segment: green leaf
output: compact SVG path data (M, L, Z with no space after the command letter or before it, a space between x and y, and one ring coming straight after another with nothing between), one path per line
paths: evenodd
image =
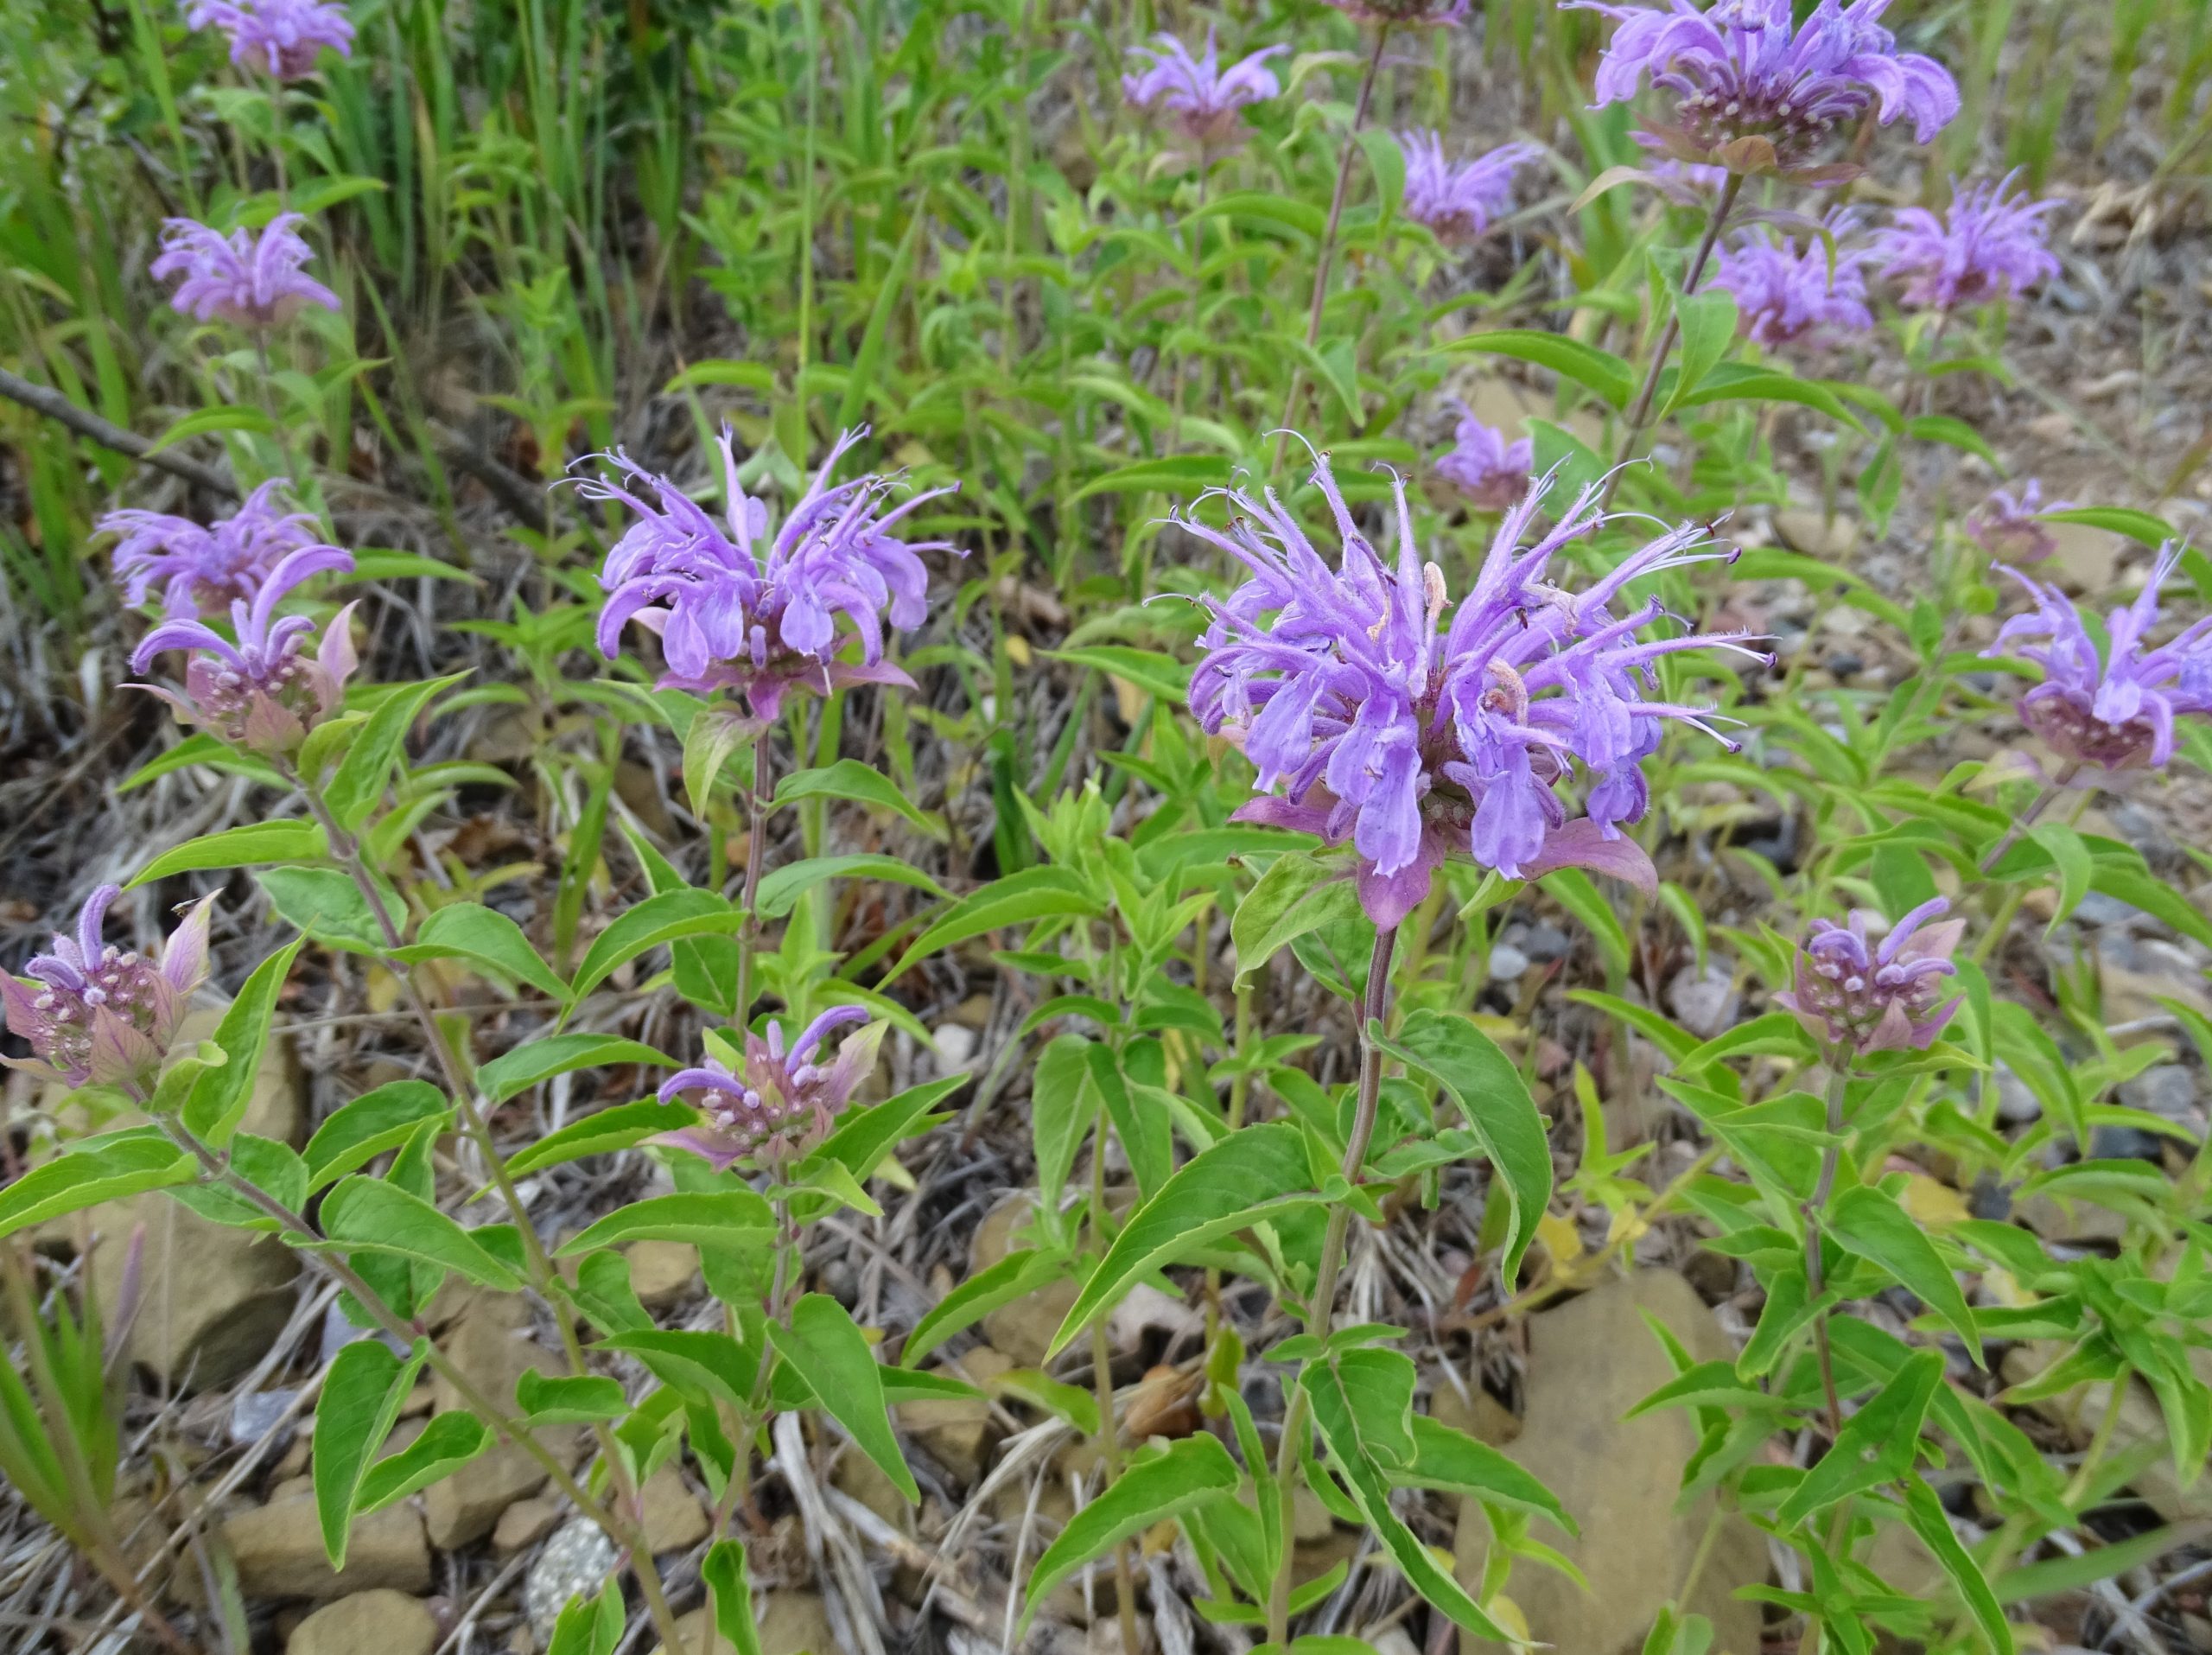
M131 792L174 771L201 765L226 773L247 775L265 786L282 787L288 785L281 773L259 758L237 753L205 731L187 736L175 746L149 761L115 786L118 794Z
M636 1041L606 1034L568 1034L535 1038L480 1067L476 1085L489 1102L497 1104L556 1075L582 1068L635 1065L672 1066L672 1060L658 1050Z
M568 986L544 962L517 922L508 915L480 904L464 902L439 908L424 921L412 944L395 951L397 958L411 964L429 958L464 958L501 977L528 983L554 999L564 1002L569 997Z
M377 1155L403 1144L424 1120L447 1118L453 1104L436 1086L422 1080L405 1079L386 1083L345 1104L323 1122L310 1139L304 1154L310 1193L363 1166Z
M1814 408L1861 432L1866 429L1834 391L1818 381L1798 379L1787 373L1739 363L1720 363L1707 374L1704 381L1675 398L1676 409L1706 405L1718 401L1738 400L1789 403Z
M1630 365L1618 357L1561 334L1534 330L1499 329L1465 335L1439 347L1438 355L1484 353L1501 355L1542 366L1592 391L1616 410L1624 409L1635 391L1635 376Z
M1230 461L1217 455L1184 455L1141 461L1105 472L1085 484L1071 497L1071 505L1103 493L1137 493L1160 492L1181 494L1226 485L1230 479ZM1200 215L1192 213L1188 220L1194 220Z
M1298 1378L1311 1404L1314 1420L1332 1462L1368 1525L1421 1596L1465 1629L1501 1643L1513 1644L1513 1637L1460 1587L1452 1575L1394 1512L1389 1502L1390 1483L1382 1467L1370 1456L1357 1404L1339 1372L1344 1356L1334 1364L1324 1360L1307 1365ZM1393 1353L1360 1353L1385 1356Z
M1675 392L1669 401L1669 409L1680 403L1685 391L1694 391L1722 360L1735 341L1738 312L1733 296L1725 289L1709 288L1677 299L1676 314L1680 329L1679 365Z
M89 1144L31 1169L0 1191L0 1237L105 1201L190 1181L198 1169L195 1158L162 1136L133 1135L101 1148Z
M729 1645L734 1655L762 1655L762 1647L753 1614L747 1575L746 1548L741 1542L725 1538L713 1544L701 1566L701 1577L710 1591L714 1624L721 1640Z
M623 1593L618 1585L608 1585L592 1596L572 1595L560 1611L546 1655L613 1655L626 1625Z
M1580 1533L1576 1522L1542 1482L1500 1450L1430 1417L1416 1414L1410 1422L1414 1449L1411 1463L1392 1474L1395 1486L1436 1489L1471 1497L1488 1504L1544 1516L1571 1535Z
M2037 521L2079 525L2116 533L2155 549L2180 537L2175 528L2163 519L2152 513L2129 508L2099 506L2056 510L2038 513Z
M594 939L577 971L570 990L574 999L582 1000L621 965L656 946L688 938L739 931L744 920L741 910L715 893L683 888L649 896L624 912Z
M606 1375L550 1376L531 1368L522 1372L516 1384L516 1403L532 1424L598 1422L619 1417L628 1405L621 1383Z
M1943 1358L1939 1351L1923 1349L1908 1357L1881 1391L1848 1419L1825 1455L1804 1476L1777 1512L1777 1521L1792 1527L1851 1496L1904 1477L1914 1465L1922 1423L1942 1380Z
M255 875L276 913L306 935L327 946L352 952L382 954L388 946L386 934L361 891L348 875L334 869L283 867L268 869ZM404 907L392 897L386 908L396 930L404 919Z
M920 1494L890 1423L880 1365L868 1342L842 1306L825 1294L804 1295L791 1308L788 1326L771 1323L768 1335L776 1350L798 1372L823 1406L911 1504L919 1504Z
M288 1211L296 1212L305 1204L308 1194L306 1168L299 1154L282 1142L241 1132L232 1136L227 1149L232 1167L247 1183ZM172 1190L173 1198L210 1222L266 1233L276 1233L288 1226L254 1201L224 1183L181 1184Z
M1156 1524L1235 1494L1241 1477L1236 1466L1217 1437L1200 1431L1174 1442L1160 1453L1135 1459L1095 1499L1070 1518L1056 1539L1036 1561L1024 1592L1023 1625L1057 1586L1084 1565Z
M194 1136L218 1150L227 1143L251 1105L279 996L303 940L297 939L257 964L218 1023L212 1042L224 1053L225 1063L200 1069L179 1113L181 1124Z
M888 776L858 760L847 758L824 767L795 772L784 777L776 790L772 805L778 808L803 799L822 798L846 799L897 814L934 839L944 843L950 832L941 818L916 805Z
M1977 1562L1957 1538L1938 1495L1917 1475L1908 1475L1904 1483L1906 1517L1910 1526L1949 1575L1986 1639L1993 1655L2012 1655L2016 1644L1996 1596Z
M1395 135L1380 127L1367 127L1358 132L1358 140L1376 182L1381 220L1385 222L1396 216L1404 196L1407 174L1407 159Z
M1057 1355L1097 1314L1112 1304L1141 1276L1177 1257L1224 1236L1294 1210L1324 1203L1329 1197L1311 1188L1313 1174L1303 1132L1289 1122L1272 1122L1248 1127L1195 1156L1172 1176L1155 1196L1137 1209L1091 1273L1053 1340L1049 1354Z
M1341 870L1301 853L1277 856L1239 903L1231 920L1231 937L1236 959L1238 987L1244 986L1282 948L1304 935L1329 926L1357 907L1357 893Z
M2095 869L2090 851L2079 832L2063 822L2039 822L2028 830L2031 838L2048 853L2060 876L2061 894L2045 935L2053 934L2060 923L2070 917L2090 889Z
M902 1346L899 1365L911 1368L945 1340L1001 1307L1019 1300L1060 1278L1065 1271L1065 1262L1055 1255L1035 1249L1018 1249L973 1275L950 1290L917 1321Z
M1126 646L1099 644L1042 652L1047 658L1090 668L1126 681L1169 706L1186 705L1193 667L1161 652Z
M766 1199L753 1191L741 1188L667 1194L633 1202L594 1223L559 1247L556 1256L563 1257L639 1240L664 1240L712 1245L751 1244L774 1230L773 1211Z
M944 911L915 941L877 986L882 989L917 962L939 948L1003 928L1048 918L1074 915L1094 916L1101 911L1101 904L1078 876L1061 868L1040 865L1006 876L969 894Z
M711 707L695 716L685 733L683 748L683 776L689 805L695 817L705 821L712 792L732 754L745 742L757 736L762 728L758 722L732 711Z
M406 736L430 698L469 675L466 672L401 687L385 697L373 710L324 790L323 803L339 826L352 833L366 821L382 799L391 767L403 757Z
M1961 1337L1978 1365L1986 1365L1977 1327L1955 1276L1919 1222L1908 1214L1893 1197L1878 1188L1861 1185L1842 1192L1822 1220L1823 1226L1847 1250L1880 1266L1923 1301Z
M1380 1048L1436 1078L1470 1122L1511 1202L1513 1218L1501 1264L1502 1281L1516 1282L1519 1266L1548 1206L1554 1179L1544 1122L1516 1064L1466 1017L1422 1009L1408 1015L1396 1039L1378 1038Z
M626 1331L602 1340L596 1348L632 1355L671 1387L702 1399L718 1398L734 1407L747 1407L759 1359L728 1334L706 1330L664 1330L648 1327Z
M884 1158L896 1144L926 1131L946 1117L928 1113L939 1103L969 1082L966 1074L954 1074L911 1088L876 1104L852 1106L824 1140L810 1154L809 1162L833 1162L843 1166L855 1180L864 1181L874 1175Z
M854 877L896 883L920 889L937 898L944 898L948 893L926 872L906 859L876 853L859 853L842 856L810 858L775 869L762 877L756 894L760 913L765 919L780 919L790 913L804 893L828 881Z
M410 1444L371 1466L360 1483L357 1507L363 1515L376 1512L455 1472L486 1450L494 1440L489 1427L470 1412L456 1410L435 1414Z
M613 1152L631 1148L657 1136L697 1124L699 1112L689 1105L649 1098L596 1111L525 1146L505 1162L509 1175L517 1178L548 1166L566 1163L591 1155Z
M456 1271L476 1283L505 1291L518 1291L522 1283L515 1271L435 1206L388 1181L355 1174L340 1181L324 1200L319 1215L327 1242L349 1249L393 1254Z
M1080 1146L1097 1116L1101 1100L1090 1068L1090 1054L1095 1043L1086 1037L1071 1033L1056 1037L1039 1055L1033 1075L1031 1122L1041 1203L1045 1210L1056 1213Z
M158 856L126 884L127 890L177 873L267 864L321 861L327 852L323 831L315 824L293 820L251 823L190 840Z
M312 1443L311 1467L318 1518L327 1553L334 1570L344 1566L351 1525L357 1512L361 1485L373 1454L389 1435L428 1351L421 1342L405 1363L379 1340L370 1336L343 1346L332 1359L316 1402Z

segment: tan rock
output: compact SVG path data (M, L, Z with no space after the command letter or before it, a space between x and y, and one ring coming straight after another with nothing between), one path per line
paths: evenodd
M1672 1271L1647 1270L1603 1286L1530 1320L1527 1416L1506 1452L1548 1486L1581 1526L1580 1538L1565 1537L1545 1525L1540 1537L1582 1569L1594 1587L1588 1595L1556 1571L1516 1563L1504 1588L1537 1641L1581 1655L1612 1655L1638 1648L1656 1614L1681 1588L1713 1511L1709 1497L1683 1513L1675 1510L1682 1472L1699 1442L1692 1419L1679 1410L1661 1410L1629 1422L1623 1415L1674 1374L1664 1351L1642 1319L1646 1311L1671 1328L1698 1359L1729 1357L1727 1339L1686 1279ZM1714 1544L1688 1607L1714 1623L1713 1655L1759 1655L1758 1609L1732 1597L1736 1587L1765 1578L1764 1540L1739 1519L1730 1518ZM1462 1505L1456 1550L1459 1579L1471 1587L1478 1582L1489 1545L1489 1528L1476 1502Z
M285 1644L287 1655L431 1655L439 1639L435 1620L427 1606L418 1599L397 1591L380 1588L346 1596L315 1611L300 1622Z
M443 1550L467 1545L492 1533L504 1511L518 1500L535 1494L544 1486L549 1474L537 1459L518 1445L500 1442L457 1474L432 1484L424 1493L424 1519L431 1543ZM524 1372L558 1368L557 1361L514 1322L527 1318L527 1308L514 1295L493 1295L482 1300L451 1324L442 1341L446 1354L466 1378L494 1403L512 1406L517 1382ZM566 1461L573 1454L576 1431L571 1426L543 1427L533 1435L557 1458ZM442 1376L435 1381L435 1408L441 1413L462 1406L452 1383Z
M848 1445L840 1453L831 1474L831 1485L897 1529L912 1533L914 1512L903 1494L875 1462L856 1448Z
M311 1488L295 1492L289 1484L281 1497L226 1520L219 1531L238 1564L241 1591L248 1599L298 1597L328 1601L379 1588L420 1595L432 1585L431 1560L422 1518L404 1501L355 1521L350 1531L345 1569L334 1572L326 1556ZM180 1587L196 1581L194 1571L180 1571Z
M1775 514L1774 531L1784 545L1802 554L1827 561L1836 561L1849 556L1857 547L1860 534L1859 524L1852 518L1839 515L1830 516L1817 506L1789 507Z
M550 1497L535 1497L517 1501L501 1514L493 1531L492 1543L495 1556L508 1557L540 1542L559 1525L566 1507L561 1500Z
M649 1550L656 1555L688 1550L705 1538L712 1525L708 1512L683 1480L679 1469L672 1461L658 1467L639 1489L640 1521Z
M2062 523L2044 525L2056 546L2051 557L2039 566L2037 572L2078 593L2097 595L2107 591L2115 579L2119 560L2130 543L2113 532L2079 524Z
M630 1264L632 1287L648 1311L662 1312L694 1296L703 1286L697 1250L690 1244L654 1240L639 1242L624 1251Z
M756 1621L762 1655L842 1655L823 1599L817 1593L791 1589L772 1591L756 1605ZM678 1618L676 1626L684 1651L696 1650L710 1623L710 1611L703 1607ZM733 1646L716 1632L712 1638L708 1655L735 1655ZM664 1644L656 1645L652 1655L666 1655Z
M989 1346L1012 1358L1014 1365L1034 1366L1043 1364L1053 1338L1079 1292L1079 1284L1071 1279L1058 1282L987 1314L980 1326ZM986 1214L971 1241L970 1273L990 1267L1013 1249L1014 1232L1028 1222L1033 1211L1033 1197L1020 1192L1005 1199Z
M2130 1486L2166 1522L2177 1523L2212 1517L2212 1480L2199 1475L2185 1487L2176 1474L2169 1431L2160 1406L2145 1386L2131 1383L2122 1397L2106 1453L2108 1461L2120 1461L2148 1445L2157 1450ZM2110 1385L2100 1383L2080 1385L2056 1396L2042 1397L2029 1404L2037 1412L2070 1431L2080 1442L2088 1441L2112 1404ZM2037 1376L2063 1353L2062 1347L2048 1341L2015 1346L2005 1353L1999 1372L2009 1384L2019 1385ZM2192 1364L2200 1378L2212 1383L2212 1353L2191 1352Z
M263 1357L286 1325L294 1308L299 1257L277 1238L211 1222L158 1191L90 1209L89 1231L97 1239L90 1256L88 1280L105 1321L111 1324L121 1298L134 1230L143 1224L146 1238L140 1261L137 1307L125 1346L129 1358L176 1390L194 1390L223 1384L244 1373Z
M1503 1447L1521 1435L1522 1421L1494 1397L1478 1385L1465 1401L1450 1386L1440 1384L1431 1400L1427 1412L1439 1423L1464 1432L1491 1446Z
M989 1402L982 1398L915 1401L899 1405L896 1410L899 1425L935 1461L963 1484L971 1484L978 1479L994 1428ZM984 1345L933 1370L980 1387L1019 1365L996 1349Z

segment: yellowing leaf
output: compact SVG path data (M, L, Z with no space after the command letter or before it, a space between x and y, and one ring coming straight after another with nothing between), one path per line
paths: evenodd
M1925 1174L1911 1174L1901 1196L1901 1205L1912 1218L1929 1226L1946 1227L1973 1216L1963 1197L1955 1190Z
M1584 1250L1579 1229L1571 1220L1547 1211L1537 1221L1536 1239L1549 1255L1554 1266L1565 1265L1581 1255Z
M1027 668L1032 665L1033 659L1033 652L1027 640L1020 635L1009 633L1004 640L1007 654L1016 666Z

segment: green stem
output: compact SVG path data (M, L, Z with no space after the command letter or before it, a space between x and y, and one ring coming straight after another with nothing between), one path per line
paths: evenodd
M1830 1141L1824 1149L1819 1178L1813 1194L1800 1210L1804 1231L1804 1257L1809 1297L1817 1301L1824 1289L1820 1219L1833 1192L1840 1161L1844 1126L1843 1110L1849 1078L1848 1057L1840 1050L1831 1054L1832 1076L1826 1097L1826 1127ZM1829 1443L1834 1445L1841 1429L1840 1404L1834 1377L1826 1308L1816 1310L1814 1321L1815 1342L1824 1394Z
M741 1033L747 1028L753 996L753 958L758 945L758 892L763 869L770 795L767 783L772 750L772 729L764 729L755 741L752 779L747 807L747 863L741 902L742 920L738 939L738 958L734 1009Z

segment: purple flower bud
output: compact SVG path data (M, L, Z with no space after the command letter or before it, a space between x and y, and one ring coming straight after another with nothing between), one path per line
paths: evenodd
M321 545L314 519L307 513L278 512L273 498L280 483L271 480L254 490L236 513L204 527L185 518L133 508L108 512L94 525L94 533L120 536L113 553L114 569L128 604L143 605L158 585L169 616L224 612L233 602L252 598L284 557L296 551Z
M1434 464L1435 474L1456 488L1477 511L1503 512L1528 493L1534 460L1534 442L1527 437L1509 441L1503 432L1480 421L1464 403L1452 400L1461 417L1454 429L1454 448Z
M257 237L242 227L226 237L188 218L166 220L162 249L149 268L157 281L182 277L170 301L174 310L204 321L219 318L250 329L265 329L282 323L311 303L337 312L341 304L334 292L302 272L302 267L315 255L295 226L305 221L302 214L284 212L271 220Z
M2027 479L2017 497L2003 488L1993 489L1984 502L1967 515L1964 526L1967 536L1997 561L2010 563L2039 562L2055 553L2058 543L2048 525L2037 520L2039 514L2072 509L2071 502L2062 500L2043 501L2038 480Z
M1471 244L1512 207L1515 175L1518 169L1542 158L1543 150L1530 143L1510 143L1462 163L1447 161L1440 134L1409 130L1398 134L1407 168L1403 207L1407 217L1426 226L1447 245Z
M343 6L323 0L190 0L185 20L191 29L221 28L231 38L230 60L238 67L264 69L280 80L297 79L313 72L321 49L327 47L349 58L355 30Z
M666 479L649 474L619 453L609 458L628 477L652 488L652 501L615 482L586 477L577 486L586 498L620 501L638 516L609 554L599 579L608 595L596 632L601 654L614 656L624 626L633 618L660 635L667 669L658 684L704 693L725 687L745 692L756 718L772 720L790 688L830 690L859 682L912 686L906 674L883 660L883 621L905 631L925 620L927 574L918 552L952 549L945 541L908 544L891 532L900 520L926 501L952 493L954 486L927 491L884 511L898 480L872 474L833 487L827 479L840 458L866 431L842 434L823 466L771 539L766 504L743 492L728 434L721 437L726 510L721 523ZM856 665L835 657L849 636L858 638L861 659ZM836 622L842 614L852 631L841 635Z
M1129 48L1129 54L1143 67L1122 78L1123 97L1131 106L1149 113L1166 113L1186 137L1204 150L1220 150L1240 137L1243 128L1241 111L1247 105L1280 96L1280 82L1265 65L1268 59L1289 50L1282 45L1269 46L1252 54L1225 71L1221 68L1214 32L1210 27L1204 58L1195 58L1173 35L1159 34L1154 46Z
M10 1065L76 1087L92 1082L141 1089L149 1083L170 1046L190 996L206 978L212 894L195 904L170 939L158 962L104 942L104 921L119 888L106 884L95 890L82 908L74 934L55 934L51 952L30 958L21 977L0 971L0 994L9 1029L31 1043L35 1060L8 1060Z
M658 1096L664 1104L689 1095L706 1117L702 1124L649 1140L692 1150L721 1171L747 1156L771 1166L818 1143L862 1081L874 1071L886 1023L873 1023L843 1040L833 1061L814 1060L823 1039L835 1029L868 1018L865 1008L843 1005L818 1015L786 1050L782 1024L771 1022L766 1039L746 1033L741 1073L734 1073L717 1060L677 1073L661 1086Z
M1823 919L1814 920L1810 937L1796 960L1792 990L1775 996L1817 1040L1830 1047L1848 1047L1853 1054L1907 1049L1923 1050L1931 1045L1958 1009L1959 998L1940 1004L1947 981L1957 970L1950 958L1963 934L1963 920L1948 920L1922 927L1948 913L1948 900L1937 896L1907 913L1876 946L1869 946L1868 926L1880 916L1853 909L1847 928Z
M143 673L157 654L170 649L190 650L183 697L156 689L189 721L201 723L226 742L271 755L294 752L309 729L340 709L345 682L358 665L349 634L353 604L341 608L325 631L316 656L309 657L302 647L315 627L304 615L276 616L276 606L297 586L317 572L352 570L353 557L337 547L313 545L288 553L249 600L235 599L230 607L233 636L227 638L198 618L173 617L152 630L132 654L132 670Z
M1675 123L1655 132L1654 143L1681 160L1719 163L1738 174L1801 169L1812 161L1831 137L1875 107L1883 125L1909 118L1918 142L1927 143L1958 113L1961 96L1950 74L1928 56L1898 52L1893 35L1878 23L1891 0L1821 0L1801 25L1794 21L1791 0L1721 0L1703 12L1687 0L1672 0L1662 9L1590 0L1565 0L1569 8L1597 10L1621 22L1598 67L1595 107L1630 100L1644 80L1675 95Z
M2043 667L2045 680L2024 695L2018 710L2028 728L2065 760L2109 770L2164 767L2173 755L2177 719L2212 711L2212 617L2200 618L2164 645L2151 647L2146 640L2159 621L2159 589L2180 561L2178 547L2162 548L2145 588L2132 604L2112 610L2106 620L2107 647L2101 653L2073 604L2056 589L2005 566L2002 570L2021 584L2036 608L2004 623L1985 656L2018 655ZM2016 646L2015 640L2044 640Z
M1571 594L1545 579L1554 555L1605 521L1590 487L1531 548L1521 549L1549 488L1543 479L1503 519L1472 589L1453 605L1441 569L1420 557L1402 480L1395 486L1396 563L1387 563L1356 523L1322 455L1311 474L1328 505L1343 553L1332 570L1272 492L1217 491L1231 514L1225 532L1178 516L1185 530L1244 563L1252 577L1225 599L1214 599L1190 701L1204 729L1238 742L1258 770L1257 786L1282 795L1247 805L1236 818L1301 829L1354 847L1363 904L1378 925L1395 925L1426 895L1436 865L1452 853L1516 878L1581 864L1654 885L1649 862L1618 826L1640 818L1649 802L1641 770L1669 718L1705 729L1704 710L1653 698L1653 665L1660 655L1725 641L1707 635L1640 642L1637 633L1665 612L1655 599L1616 617L1611 608L1630 582L1664 570L1718 558L1694 526L1673 531L1629 553L1585 592ZM1579 763L1590 777L1583 817L1573 821L1554 788Z
M1764 232L1750 232L1720 251L1709 286L1730 292L1738 302L1739 330L1748 338L1769 347L1789 343L1822 330L1865 331L1874 324L1867 306L1863 267L1872 255L1866 250L1840 245L1858 225L1860 216L1847 210L1832 215L1829 227L1837 246L1815 238L1802 248L1793 240L1778 240Z
M2060 264L2046 246L2048 229L2043 220L2061 205L2055 198L2032 202L2024 195L2007 196L2018 176L2017 171L1999 181L1964 187L1942 215L1917 207L1899 210L1877 240L1876 253L1885 260L1883 276L1903 284L1902 301L1910 307L1944 311L1987 302L2027 289L2058 273Z

